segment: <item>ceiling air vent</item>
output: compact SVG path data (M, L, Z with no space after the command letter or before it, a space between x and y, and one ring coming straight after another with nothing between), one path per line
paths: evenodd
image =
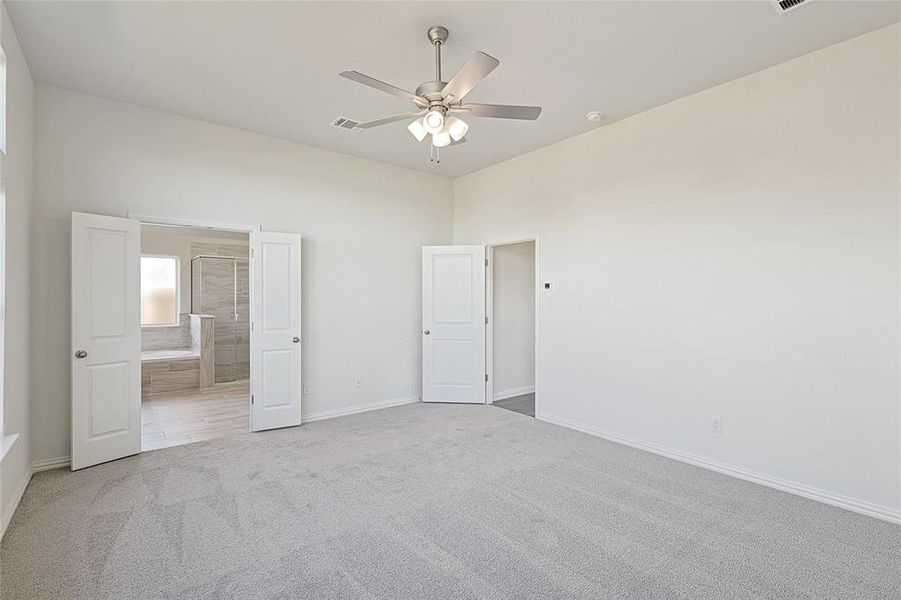
M337 128L353 132L357 132L362 130L358 126L359 122L343 117L339 117L331 122L331 125Z
M780 13L789 11L811 0L774 0L775 6Z

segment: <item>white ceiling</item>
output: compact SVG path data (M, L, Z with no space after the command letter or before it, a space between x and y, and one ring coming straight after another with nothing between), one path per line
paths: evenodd
M588 110L603 110L614 121L898 21L899 2L815 0L783 15L768 0L707 2L527 2L312 3L258 2L5 2L37 81L419 170L456 177L597 127L583 117ZM472 118L466 145L444 150L440 167L429 164L427 142L416 143L402 122L355 134L328 125L338 115L365 121L413 109L405 101L337 77L340 71L352 68L409 90L433 78L434 56L425 31L433 23L448 26L451 35L444 50L445 80L477 49L499 58L500 66L466 99L479 102L543 105L544 111L536 123Z

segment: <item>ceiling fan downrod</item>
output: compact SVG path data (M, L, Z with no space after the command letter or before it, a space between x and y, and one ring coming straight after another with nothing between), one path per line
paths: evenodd
M434 26L428 29L428 38L435 48L436 66L436 82L442 82L441 61L441 47L446 41L448 39L449 33L448 29L442 26Z

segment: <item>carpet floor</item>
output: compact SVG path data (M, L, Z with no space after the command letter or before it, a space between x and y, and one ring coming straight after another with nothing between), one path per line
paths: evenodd
M783 599L791 598L898 599L901 588L901 527L618 445L491 406L425 405L420 403L262 433L238 435L150 452L72 473L64 469L36 474L11 524L0 551L0 594L4 600L44 599L400 598Z

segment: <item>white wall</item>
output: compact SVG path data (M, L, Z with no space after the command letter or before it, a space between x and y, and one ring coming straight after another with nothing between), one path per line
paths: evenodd
M556 290L540 299L540 416L598 433L674 453L746 476L763 475L776 484L900 519L899 506L899 31L897 24L455 180L455 243L540 234L540 281L554 281ZM723 434L709 432L713 414L724 417Z
M493 396L495 400L531 392L534 386L535 264L535 242L499 245L492 249L493 305Z
M30 443L29 432L31 391L30 384L31 256L30 252L32 209L33 107L34 89L30 72L4 6L0 18L0 40L7 57L7 154L3 159L3 179L5 187L5 329L3 353L3 435L18 434L18 438L0 464L0 529L6 525L21 492L30 475Z
M225 231L209 230L193 227L163 227L146 225L141 227L141 254L158 254L178 256L180 269L179 284L180 292L179 313L187 313L191 312L191 260L193 256L191 250L191 243L214 243L226 245L237 245L243 247L243 255L248 256L249 234Z
M303 236L304 374L313 391L303 399L305 416L419 395L420 386L420 246L449 243L452 235L452 182L447 179L277 140L259 135L38 84L36 97L34 264L34 310L41 318L35 320L33 355L41 367L34 370L34 461L69 455L69 226L71 210L125 216L127 211L260 225L267 230L300 232ZM363 390L353 388L354 376L363 378Z

